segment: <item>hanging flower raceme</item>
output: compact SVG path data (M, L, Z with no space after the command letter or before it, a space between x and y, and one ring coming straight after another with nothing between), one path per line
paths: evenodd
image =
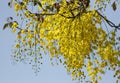
M105 71L110 69L115 71L115 77L118 77L120 64L119 55L119 51L117 50L115 46L116 42L116 35L115 30L112 30L112 31L108 33L104 28L103 30L101 17L97 10L95 10L97 6L101 5L102 3L104 3L99 0L95 0L96 6L94 6L94 9L90 9L90 1L92 0L61 0L56 2L55 0L40 0L42 1L36 0L24 0L20 2L16 0L14 3L14 7L16 12L19 17L20 15L23 25L19 26L17 22L13 22L12 26L13 32L17 32L16 31L17 28L19 30L17 38L17 42L15 46L15 48L13 52L14 54L13 56L16 61L26 61L33 65L33 69L34 67L37 73L39 71L35 68L39 68L41 64L41 60L45 53L49 54L51 59L57 58L65 67L67 71L71 74L71 76L75 81L75 79L82 80L86 79L86 75L90 77L92 82L95 83L102 79L101 74L105 74ZM29 7L31 3L38 11L34 11L33 7L30 9ZM109 0L102 0L109 4Z

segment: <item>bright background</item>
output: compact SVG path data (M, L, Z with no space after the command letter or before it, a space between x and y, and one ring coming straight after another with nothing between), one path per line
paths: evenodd
M15 18L15 14L12 8L9 8L8 5L9 0L1 0L0 9L0 83L77 83L77 81L72 81L71 77L66 73L66 71L62 65L54 66L51 65L49 61L48 57L45 58L43 63L44 63L41 67L41 69L37 76L35 75L34 70L33 71L31 65L21 63L13 64L11 56L12 55L12 51L11 51L13 47L16 36L15 34L11 33L11 31L10 29L2 30L3 26L6 22L6 18L10 16L14 16ZM109 72L107 72L106 75L103 76L103 80L98 83L115 83L115 79L113 77L113 72L111 71ZM117 24L120 23L120 13L115 14L111 11L109 10L112 10L108 8L107 13L109 19L110 19ZM120 8L119 10L118 8L116 12L120 12Z

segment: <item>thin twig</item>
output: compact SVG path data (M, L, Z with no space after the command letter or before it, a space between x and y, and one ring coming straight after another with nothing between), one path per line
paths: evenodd
M115 25L112 21L109 20L101 14L96 10L96 11L100 17L104 19L110 26L120 30L120 23L119 25Z

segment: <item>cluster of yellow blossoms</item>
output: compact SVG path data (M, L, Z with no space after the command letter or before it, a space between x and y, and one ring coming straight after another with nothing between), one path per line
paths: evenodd
M65 0L60 0L62 1L56 4L58 5L55 4L55 0L41 0L43 1L35 0L37 5L37 3L39 3L38 7L38 11L42 11L43 12L37 15L37 13L32 13L26 8L30 6L26 6L31 2L28 0L23 0L22 4L18 3L20 2L15 2L14 8L15 7L16 12L22 11L23 15L21 18L26 18L26 24L23 26L26 28L21 28L19 32L18 31L17 41L18 41L15 47L14 52L14 56L15 60L20 61L24 61L29 58L30 58L30 65L32 61L33 63L37 65L33 65L33 66L38 68L39 63L41 63L40 59L41 59L46 52L50 52L50 58L56 58L61 60L60 57L62 57L63 58L62 63L65 67L67 71L71 73L72 78L75 80L75 79L82 80L86 78L86 76L90 76L92 82L97 83L99 79L100 80L102 79L101 74L105 74L105 71L110 69L115 71L115 77L116 77L120 78L119 76L120 70L119 72L120 64L120 54L118 50L117 50L115 46L116 40L115 41L116 35L114 30L112 31L108 34L101 26L101 19L96 10L90 10L89 8L84 11L80 11L78 3L79 3L79 0L75 0L74 4L73 2L69 3ZM14 28L18 27L18 24L14 23L13 22L12 28ZM58 9L57 13L54 10L53 4ZM98 0L94 0L97 2L95 3L99 3L102 1ZM49 11L48 10L49 8L53 8L53 10ZM111 0L106 0L107 3ZM54 12L51 13L51 11L54 11ZM47 8L47 10L44 9ZM34 4L36 7L35 3ZM43 6L45 7L40 7Z

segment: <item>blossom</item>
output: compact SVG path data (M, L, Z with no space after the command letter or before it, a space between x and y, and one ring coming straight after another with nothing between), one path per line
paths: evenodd
M18 27L18 23L17 22L13 22L11 27L14 28Z

